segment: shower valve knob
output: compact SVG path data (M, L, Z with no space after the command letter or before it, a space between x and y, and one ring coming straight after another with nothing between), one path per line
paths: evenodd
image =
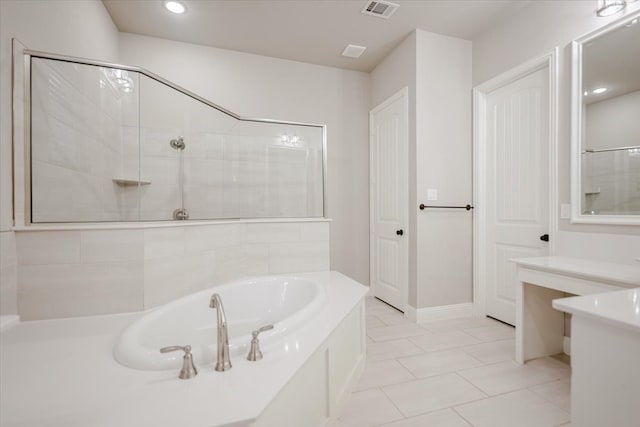
M405 232L401 229L399 230L397 230L396 233L398 236L402 236L404 233Z

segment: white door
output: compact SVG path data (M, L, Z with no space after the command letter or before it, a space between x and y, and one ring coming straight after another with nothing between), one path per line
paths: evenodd
M375 296L402 311L406 310L408 282L408 108L408 90L405 88L375 108L370 113L370 241L371 285L372 291Z
M544 68L487 94L486 137L486 249L486 314L510 324L515 324L515 293L517 284L516 267L509 259L548 255L548 244L542 236L549 234L549 134L548 69Z

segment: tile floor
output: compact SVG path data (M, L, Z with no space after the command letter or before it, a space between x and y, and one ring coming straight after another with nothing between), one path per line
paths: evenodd
M550 427L570 425L570 366L556 358L540 358L521 366L514 362L514 328L488 318L463 318L414 324L393 308L373 298L367 298L367 364L363 375L351 394L351 398L331 427L383 426L388 427Z

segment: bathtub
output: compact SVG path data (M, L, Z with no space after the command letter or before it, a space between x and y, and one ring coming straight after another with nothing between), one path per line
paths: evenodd
M114 357L121 365L140 370L158 370L179 369L182 364L182 352L160 353L159 348L174 345L191 345L196 366L202 366L216 362L217 340L216 310L209 307L210 296L214 293L220 294L228 323L229 347L232 358L245 357L249 350L252 331L272 323L275 328L260 334L261 347L264 352L320 310L326 302L325 288L317 281L299 277L271 276L236 281L192 294L179 299L152 311L133 323L120 335L114 348Z

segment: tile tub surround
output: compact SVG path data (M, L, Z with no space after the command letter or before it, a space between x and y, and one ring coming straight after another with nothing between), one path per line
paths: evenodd
M388 427L470 427L512 427L516 426L549 427L569 425L570 376L572 371L569 366L553 358L536 359L522 366L514 362L514 329L490 318L470 317L413 324L399 312L374 298L367 298L367 363L364 374L353 390L351 397L331 427L383 426Z
M126 326L144 314L139 313L44 321L24 322L0 335L2 372L0 379L0 425L18 427L71 427L154 426L163 427L186 426L249 426L294 374L343 326L346 319L355 313L359 319L363 318L363 301L368 289L337 272L303 273L304 278L320 281L326 289L328 302L312 320L296 329L280 344L262 347L264 358L258 362L249 362L243 357L232 358L233 368L223 373L214 371L213 364L198 365L199 375L187 381L178 380L178 371L139 371L123 367L113 359L112 350L117 337ZM358 329L362 335L360 342L364 342L364 330Z
M0 231L0 330L17 320L18 316L17 301L17 264L15 234L13 231Z
M285 221L224 221L200 224L192 222L176 225L170 223L131 225L127 228L99 229L63 227L34 231L24 229L16 231L18 286L18 311L22 320L49 319L137 311L158 306L184 295L247 276L292 273L306 271L327 271L329 267L329 219L304 219Z

